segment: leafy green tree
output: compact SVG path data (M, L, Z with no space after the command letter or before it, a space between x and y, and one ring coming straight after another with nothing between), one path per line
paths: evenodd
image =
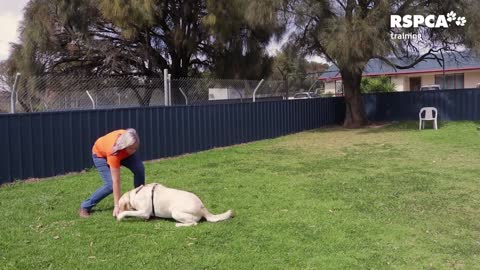
M287 43L282 46L281 50L274 58L272 74L271 78L277 80L282 80L286 83L287 95L291 95L297 92L301 89L308 87L305 82L306 76L306 68L308 64L305 58L305 53L302 52L301 48L299 48L292 43Z
M3 60L5 61L0 61L0 92L11 92L12 90L14 81L11 79L14 77L9 74L8 65L7 61Z
M379 77L366 77L362 78L361 85L361 92L364 93L374 93L391 92L395 91L395 85L388 76L381 76Z
M253 0L244 1L212 0L75 0L32 0L26 7L21 29L21 52L16 60L18 69L31 74L54 73L73 73L71 72L117 75L136 75L161 76L163 69L168 69L174 78L189 76L208 69L229 77L243 77L242 72L250 69L261 77L270 72L271 60L265 53L265 48L272 36L283 31L280 26L265 24L252 24L247 22L248 8ZM256 63L261 63L258 68L252 68Z
M311 62L307 61L306 66L306 70L307 74L315 74L319 75L326 71L329 67L329 65L325 63Z
M26 6L23 20L20 27L20 44L15 45L10 56L10 66L19 71L25 76L31 76L54 72L58 73L75 70L80 66L84 66L90 64L98 59L97 50L91 51L91 49L100 47L99 46L90 44L93 38L89 36L89 31L97 31L88 29L94 26L98 17L95 9L92 5L93 1L67 0L31 0ZM67 49L74 43L77 49L72 51ZM91 53L80 53L87 51Z
M208 15L204 18L204 23L214 35L215 39L213 43L215 50L215 54L212 60L212 71L215 76L221 78L246 79L257 79L264 78L270 75L272 69L273 59L266 54L265 49L272 37L279 37L286 28L275 21L268 23L254 23L248 19L251 13L250 9L255 8L257 1L251 0L207 0Z
M267 76L271 71L272 59L265 54L265 49L271 37L284 29L273 24L251 24L247 20L250 4L255 1L201 0L43 0L32 0L26 7L21 29L21 41L14 53L10 57L11 68L21 72L25 76L48 74L88 74L127 75L161 77L164 69L168 69L174 78L197 75L201 72L208 72L224 78L240 78L257 79ZM150 97L141 96L141 104L148 105Z
M346 110L344 123L344 127L360 127L368 123L364 108L360 89L362 73L369 60L374 59L380 59L398 69L403 69L412 67L426 59L440 59L439 52L459 50L462 46L473 47L480 47L479 37L480 21L478 14L480 4L476 1L470 0L318 0L295 0L279 1L272 0L263 3L269 7L259 6L252 19L265 20L261 17L273 18L264 14L278 14L279 9L287 22L294 25L295 33L294 39L310 53L322 55L338 67L344 84ZM429 28L424 24L416 28L391 28L390 23L390 15L394 14L398 15L417 14L421 15L436 14L446 14L453 10L465 15L468 21L464 28L453 24L448 28ZM402 32L410 32L422 35L422 39L417 42L413 42L409 39L392 39L390 35ZM392 56L396 57L400 61L389 61Z
M321 84L318 80L318 76L323 72L328 69L328 65L314 62L310 62L306 60L306 51L293 42L288 42L281 47L280 51L274 58L272 74L269 78L276 80L282 80L286 83L287 95L292 95L299 91L315 91Z

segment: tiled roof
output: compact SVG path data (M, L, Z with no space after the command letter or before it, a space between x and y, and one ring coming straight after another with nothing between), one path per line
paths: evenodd
M390 75L401 74L422 73L443 71L443 68L436 59L427 59L417 64L415 67L407 69L396 69L389 65L378 59L372 59L367 64L363 73L364 76ZM444 53L445 65L445 71L480 69L480 57L469 53ZM330 68L319 77L320 80L336 79L341 77L336 66L331 64ZM397 59L392 59L391 61L401 65L401 64L405 65L409 64L409 61L401 61Z

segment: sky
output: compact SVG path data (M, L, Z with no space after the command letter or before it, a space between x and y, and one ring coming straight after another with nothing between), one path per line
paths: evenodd
M9 42L18 42L18 34L17 32L18 26L23 17L23 8L27 5L28 0L0 0L0 60L4 60L8 57L10 48Z
M281 46L286 43L291 32L290 30L280 41L276 42L272 40L268 46L266 47L268 55L273 56L274 56L281 51ZM306 57L306 60L312 62L324 63L328 63L325 58L322 57L317 55L311 55Z
M8 58L10 47L10 42L18 42L18 32L17 32L20 21L23 19L23 10L29 0L0 0L0 61ZM280 50L281 46L287 41L288 37L284 37L279 43L272 41L267 48L268 54L272 56L276 54ZM313 61L323 63L327 62L322 57L316 56L310 56L306 58L309 61Z

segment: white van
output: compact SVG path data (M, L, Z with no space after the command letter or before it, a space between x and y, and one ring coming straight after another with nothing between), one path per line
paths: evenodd
M436 90L440 90L440 85L424 85L426 86L421 86L420 89L420 91L425 91Z

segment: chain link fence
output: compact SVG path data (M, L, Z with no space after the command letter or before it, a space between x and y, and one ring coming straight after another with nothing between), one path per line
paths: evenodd
M7 91L0 91L0 113L3 113L10 112L11 97L11 93Z
M184 104L228 103L247 102L252 102L255 93L255 101L266 100L280 100L286 98L286 93L284 81L274 81L230 80L206 79L183 78L184 79L172 80L171 84L172 90L172 95L176 95L176 100Z
M168 80L166 85L163 78L139 77L104 77L92 76L88 77L72 76L52 76L32 77L28 78L20 76L16 89L15 112L35 112L92 109L149 106L162 106L166 104L165 86L170 89L171 97L167 97L171 105L187 105L221 103L252 102L255 93L255 101L286 99L285 85L283 81L259 81L237 80L203 79L187 78ZM10 100L11 92L0 92L0 113L10 112L11 104Z
M17 83L15 112L31 112L54 111L107 108L158 105L163 104L163 90L164 92L163 80L156 78L126 77L111 77L49 76L33 77L29 78L21 77Z

